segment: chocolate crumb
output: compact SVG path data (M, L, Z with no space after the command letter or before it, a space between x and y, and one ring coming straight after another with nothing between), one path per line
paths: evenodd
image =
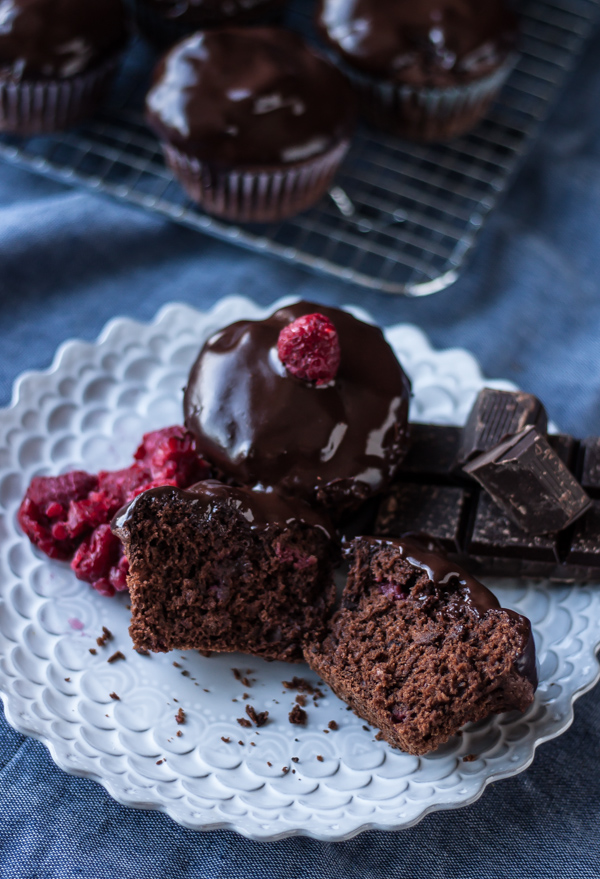
M102 635L96 639L97 645L102 647L105 646L106 642L113 638L112 632L104 626L102 626Z
M176 732L176 736L178 737L182 737L182 735L183 735L181 730L179 730Z
M199 649L198 652L200 655L206 658L211 658L212 654L213 651L207 650L203 650Z
M478 759L478 755L476 754L470 754L463 756L462 760L464 761L462 762L470 762L474 761Z
M363 724L362 727L362 729L368 732L370 731L370 728L366 725Z
M307 715L306 711L297 704L296 704L289 713L288 718L291 724L305 725L307 722Z
M328 728L333 731L338 730L339 728L337 722L333 720L331 720L328 724Z
M120 700L120 698L115 692L111 692L109 695L110 698L114 700Z
M296 774L296 770L292 768L292 774Z
M163 759L159 759L161 760L156 761L156 765L162 765L163 761L164 763Z
M179 700L173 697L173 702L178 703Z
M90 654L95 655L97 654L97 650L94 648L89 648L89 650Z
M65 678L64 679L65 682L70 682L71 680L71 678L69 677L67 677Z
M311 695L315 692L315 689L311 683L302 678L294 676L291 681L282 681L283 686L287 689L297 690L300 692L307 693Z
M226 743L230 743L231 739L229 738L231 737L221 736L221 740Z
M175 714L175 719L178 724L183 724L186 722L186 718L184 710L180 707L176 715Z
M252 686L252 682L248 677L244 677L241 679L241 683L246 687L251 688Z
M232 672L235 679L239 681L241 681L242 678L242 674L239 669L236 668L232 668Z
M110 656L107 660L108 663L113 663L119 660L125 660L126 658L124 654L120 651L116 651L115 653Z
M307 698L305 695L299 694L295 697L295 702L301 706L301 707L305 707L306 706Z
M181 666L179 662L173 661L172 664L175 668L181 668Z
M250 705L246 705L246 713L253 723L258 727L264 726L268 722L269 712L267 711L260 712L256 712L255 708Z
M242 699L247 700L249 698L249 694L248 693L243 693L242 698Z
M251 747L252 746L256 746L256 743L254 742L250 742Z
M269 761L267 761L267 765L270 767L272 767L272 763Z
M149 656L150 652L147 650L143 648L134 648L136 653L137 653L142 656Z
M209 693L210 691L209 689L205 688L203 688L203 692Z
M251 725L251 721L246 718L242 717L243 718L237 718L237 721L239 725L245 728L251 728L252 724Z
M231 702L232 701L233 702L237 702L238 700L236 698L232 698Z
M324 759L322 755L317 755L316 759L320 762L324 762Z
M325 734L329 734L330 731L328 729L324 729L323 732Z
M244 742L241 740L240 741L239 739L238 744L242 746L244 745Z
M295 763L297 763L299 762L299 758L294 756L290 759Z
M285 774L287 774L289 771L289 767L285 766L283 766L281 771Z

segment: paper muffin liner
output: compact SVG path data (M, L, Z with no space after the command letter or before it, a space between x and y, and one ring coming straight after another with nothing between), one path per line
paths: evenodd
M90 115L107 91L120 60L120 52L90 70L71 77L59 80L23 80L19 82L8 80L0 80L0 132L27 135L47 133L68 128Z
M444 88L434 87L417 87L374 78L337 61L359 94L361 114L369 123L392 134L409 139L424 141L448 140L465 133L474 127L482 117L514 67L516 56L511 56L493 73L467 84Z
M192 24L168 18L153 8L144 0L126 0L132 12L138 32L146 39L157 47L165 48L176 43L200 29L221 26L261 22L265 24L270 23L274 24L281 20L283 6L280 0L262 0L253 7L245 11L241 9L238 15L230 16L223 15L221 20L208 20L201 26L197 24Z
M217 168L186 154L169 143L162 144L167 163L190 197L209 214L236 222L274 222L290 217L312 206L328 189L335 173L350 146L347 138L319 156L292 165L253 169L231 169Z

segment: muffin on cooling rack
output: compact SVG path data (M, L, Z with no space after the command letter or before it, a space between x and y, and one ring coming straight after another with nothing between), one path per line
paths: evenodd
M76 123L91 113L104 95L115 71L127 38L126 16L121 0L4 0L0 0L0 131L24 135L60 130Z
M171 45L197 30L221 26L245 25L277 18L283 11L285 0L128 0L133 12L135 22L140 33L156 45L161 46Z
M402 137L424 141L446 140L464 133L473 127L483 115L513 66L519 23L505 0L408 0L320 0L317 23L321 34L333 49L340 63L360 94L363 115L374 125Z
M289 217L313 205L326 191L348 147L355 119L355 104L351 86L337 68L310 49L297 34L278 28L220 28L196 33L174 46L159 62L146 102L147 120L162 142L167 162L192 199L213 215L240 222L270 222Z

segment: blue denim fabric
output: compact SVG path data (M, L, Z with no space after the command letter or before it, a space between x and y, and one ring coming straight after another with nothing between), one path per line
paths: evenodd
M488 377L507 377L542 397L555 423L579 436L600 432L600 38L599 32L505 200L491 219L464 274L454 286L430 298L414 301L380 295L308 274L299 269L238 250L109 199L72 190L0 164L0 406L9 403L12 382L22 370L47 367L59 343L70 337L95 338L107 320L119 314L149 320L164 303L178 299L205 309L226 293L243 293L265 304L285 293L333 304L360 303L382 323L411 320L423 328L437 347L462 346L475 353ZM118 879L243 879L326 879L396 879L451 879L600 877L600 692L591 692L577 704L573 728L557 740L541 747L531 768L516 778L492 785L478 803L464 809L428 816L418 827L396 834L369 832L347 843L325 844L302 838L255 844L227 831L198 834L182 829L158 813L130 811L113 802L98 784L62 774L41 744L18 735L0 718L0 879Z

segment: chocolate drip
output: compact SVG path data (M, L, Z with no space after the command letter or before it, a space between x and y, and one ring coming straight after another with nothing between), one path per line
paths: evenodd
M127 548L129 537L129 524L134 518L137 506L152 498L163 499L177 499L201 508L207 514L217 507L227 506L236 510L251 530L266 530L270 528L284 528L293 521L300 521L312 528L319 528L332 540L336 540L334 528L325 514L312 508L300 501L289 500L272 491L256 491L230 486L214 480L204 480L187 489L182 489L172 486L161 486L149 489L138 496L115 515L111 526L113 531Z
M354 122L354 99L349 85L337 69L310 49L297 34L274 28L232 28L196 33L175 46L159 63L146 103L148 122L160 137L185 148L188 153L203 161L226 167L269 166L294 163L323 154L349 136Z
M451 85L457 81L467 82L485 75L501 64L515 45L517 29L516 18L503 0L387 0L321 0L317 23L325 38L352 65L374 75L415 85Z
M238 482L248 485L276 486L286 494L343 505L381 490L393 475L406 447L410 383L380 330L340 310L303 302L282 309L263 321L240 321L216 333L204 346L190 374L184 399L185 423L197 439L199 452ZM334 382L319 388L289 375L277 357L277 339L282 328L300 316L320 311L332 320L338 332L341 352L340 367Z
M1 4L3 15L0 30L0 77L7 77L19 81L23 79L58 79L70 77L88 70L124 45L127 36L125 15L121 0L12 0L14 2Z
M462 601L471 608L481 617L490 611L500 610L501 606L495 595L485 586L443 553L431 549L424 543L410 537L397 538L359 537L359 543L367 541L376 546L393 546L406 561L414 567L425 572L430 581L436 586L444 587L458 584ZM535 646L530 621L525 617L509 609L503 609L518 625L521 638L521 648L514 661L517 670L532 683L533 687L537 687L538 680L535 655Z

